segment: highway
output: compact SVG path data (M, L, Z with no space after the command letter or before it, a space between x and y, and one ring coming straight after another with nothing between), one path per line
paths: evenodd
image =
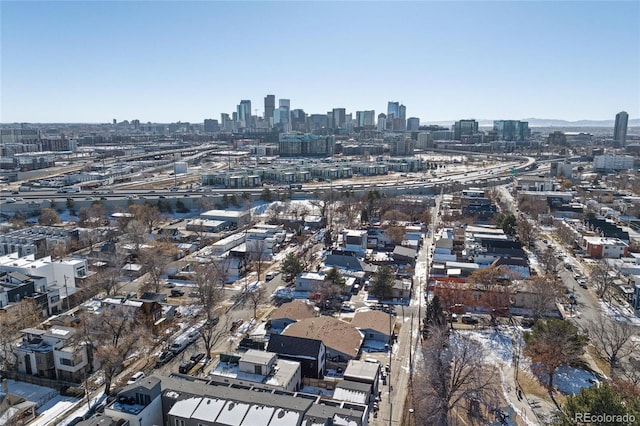
M518 157L502 163L494 164L485 167L469 168L464 170L438 170L435 177L431 171L416 173L394 173L382 176L365 177L361 176L352 178L318 183L312 182L304 183L302 189L290 191L293 199L307 199L316 197L318 192L329 191L349 191L361 196L372 189L391 195L404 195L409 194L430 195L471 186L479 187L490 186L506 183L513 178L513 173L520 173L530 168L536 161L530 157ZM205 187L194 189L134 189L126 187L132 183L127 183L70 193L58 193L55 189L20 192L5 189L0 192L0 214L11 215L18 211L33 212L44 207L64 208L70 199L76 208L90 206L93 202L100 201L108 208L126 207L129 203L142 204L148 201L156 203L162 199L170 201L174 207L179 198L188 209L200 208L199 199L210 198L213 204L221 202L224 194L235 194L250 193L253 199L258 199L266 187L276 193L290 193L289 189L282 186L266 186L251 188L227 188ZM174 186L166 184L176 177L164 178L163 183L168 188ZM149 185L154 184L153 180L158 178L149 179Z

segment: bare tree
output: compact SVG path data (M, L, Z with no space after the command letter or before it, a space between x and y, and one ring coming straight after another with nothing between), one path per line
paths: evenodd
M143 224L146 228L146 233L151 233L155 225L161 218L161 216L157 206L150 205L148 202L143 205L133 205L129 206L129 210L133 215L135 220L136 220Z
M219 317L223 310L220 304L224 295L224 285L228 276L228 265L226 261L222 260L217 260L207 263L203 263L194 267L194 280L197 290L198 300L202 308L202 315L204 318L204 322L201 328L200 333L208 359L211 359L211 352L216 343L220 341L226 334L228 327L220 324ZM226 318L228 323L228 315Z
M345 289L345 279L340 272L337 267L333 266L326 274L323 282L317 286L315 290L319 293L318 306L321 310L337 310L340 308L342 301L341 297L344 293Z
M150 289L156 293L160 292L162 284L162 278L168 265L174 259L176 249L171 243L156 243L151 247L140 251L140 257L144 272L147 274L147 279L143 285L143 289Z
M613 286L613 278L610 273L612 270L611 266L604 260L600 260L591 265L589 272L590 276L590 280L596 293L599 298L603 298L609 294L610 290Z
M40 212L40 216L38 222L40 225L49 226L60 223L61 221L58 216L54 209L48 208L42 208Z
M2 312L0 315L0 371L6 371L12 369L15 365L16 360L13 351L13 344L18 337L17 316L14 312Z
M545 274L551 274L556 275L560 261L552 249L548 247L541 253L538 259L540 263L544 270Z
M613 377L615 369L623 359L636 352L640 349L640 344L631 339L635 334L636 330L634 326L626 322L602 319L599 321L590 321L587 328L589 337L595 348L599 356L609 364L609 376Z
M285 207L284 203L276 202L269 207L267 211L267 222L270 224L279 224L282 216L285 211Z
M519 198L518 205L519 209L527 214L531 217L535 219L541 214L549 213L549 208L546 202L541 202L532 197L526 196L520 196Z
M554 276L548 275L542 276L535 276L526 281L525 281L531 294L531 305L532 315L534 319L539 319L543 317L554 307L556 299L562 295L562 290L561 286Z
M265 252L267 248L266 240L251 240L249 244L246 245L247 251L248 262L254 266L258 276L258 280L260 280L264 262L265 262Z
M393 245L397 245L401 244L403 240L405 233L405 226L390 226L385 229L385 233Z
M517 233L521 243L527 247L531 247L535 241L536 231L536 227L527 218L521 215L517 219Z
M104 308L100 314L86 313L83 318L86 337L92 343L94 356L99 363L104 374L105 386L105 395L110 393L113 379L124 370L124 362L134 351L144 348L146 337L151 334L147 332L143 321L139 321L135 312L121 307L112 306Z
M500 267L490 266L490 267L474 271L470 276L468 282L481 291L480 303L488 309L491 314L492 320L495 320L495 316L500 315L506 316L510 315L510 310L512 295L512 281L515 277L513 272L505 267Z
M128 238L134 246L133 251L136 257L140 257L141 246L147 241L146 234L146 229L144 224L136 220L132 220L127 223L126 227L126 231Z
M447 426L451 424L456 410L473 401L478 401L492 406L497 399L495 371L484 364L484 350L479 343L460 333L455 333L450 336L446 327L431 327L428 339L423 353L424 367L418 369L417 383L413 384L414 393L413 406L418 407L415 412L416 424Z
M257 312L259 305L263 303L267 300L266 295L266 291L265 287L261 285L257 285L256 287L251 289L247 289L246 294L247 299L253 311L253 317L257 319Z
M88 227L92 228L97 227L103 225L105 218L105 213L104 206L98 202L93 204L89 207L84 207L80 208L78 215L79 220L79 224L84 227Z

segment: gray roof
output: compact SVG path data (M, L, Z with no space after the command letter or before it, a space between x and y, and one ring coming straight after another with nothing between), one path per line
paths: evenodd
M340 388L359 392L363 392L368 393L371 389L371 384L359 382L352 381L347 379L338 382L335 388Z
M415 258L417 254L417 250L413 249L407 247L396 245L394 249L393 254L409 258Z
M379 363L374 363L356 360L350 360L344 372L344 378L358 378L374 380L377 374L380 367Z
M269 352L273 352L281 355L298 356L317 358L321 350L322 341L314 339L292 336L288 336L276 334L272 334L269 339L267 350Z

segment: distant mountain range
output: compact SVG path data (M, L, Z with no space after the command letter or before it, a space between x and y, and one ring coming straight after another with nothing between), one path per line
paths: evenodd
M528 122L530 127L609 127L613 128L615 120L585 120L571 121L556 119L525 118L520 120ZM450 121L442 121L421 123L420 124L450 126L457 120L452 120ZM479 126L493 126L493 120L483 119L478 119ZM628 123L628 127L635 127L640 126L640 118L636 119L630 119Z

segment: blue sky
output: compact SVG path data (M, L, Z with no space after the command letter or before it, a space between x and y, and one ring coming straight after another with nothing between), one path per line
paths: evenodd
M463 118L496 119L507 118L612 119L619 110L626 110L632 118L640 117L640 2L513 1L433 2L271 2L170 2L160 1L138 2L0 2L0 122L104 122L136 119L158 122L183 121L198 122L234 111L240 99L250 99L261 116L265 94L291 99L291 109L302 108L308 113L324 113L339 106L349 112L368 109L386 113L387 100L402 101L407 107L407 114L428 122Z

